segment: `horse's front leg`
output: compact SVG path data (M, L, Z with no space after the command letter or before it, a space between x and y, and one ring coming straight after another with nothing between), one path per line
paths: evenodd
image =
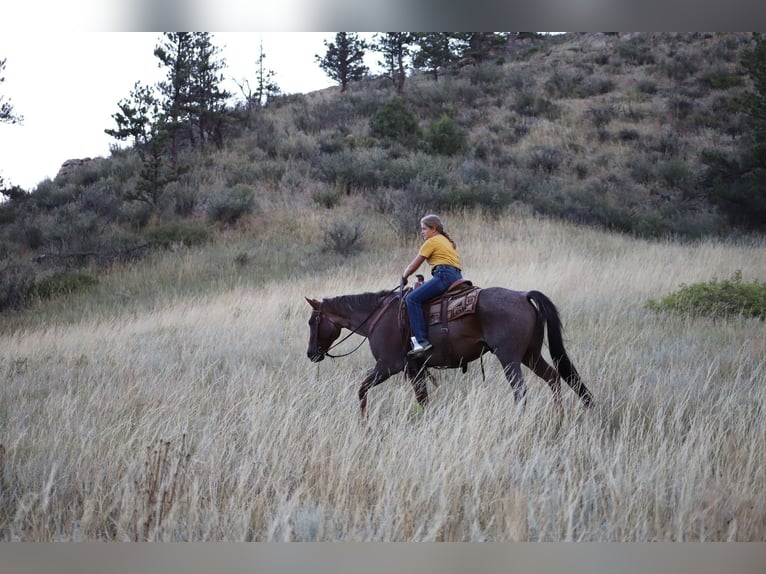
M376 364L370 371L361 384L358 393L360 404L361 415L363 419L367 419L367 394L370 389L388 379L393 373L387 369L382 369L380 365Z
M407 376L410 380L417 400L421 407L425 407L428 402L427 379L428 372L425 366L425 359L412 359L407 362Z

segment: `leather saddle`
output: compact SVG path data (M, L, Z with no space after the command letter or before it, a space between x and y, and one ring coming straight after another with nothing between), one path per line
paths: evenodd
M482 289L476 286L468 279L460 279L454 283L441 295L426 302L423 308L427 310L427 325L443 324L476 312L479 295Z

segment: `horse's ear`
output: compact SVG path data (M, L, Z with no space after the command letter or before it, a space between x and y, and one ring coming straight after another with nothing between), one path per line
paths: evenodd
M310 298L305 297L306 300L313 309L318 310L320 306L320 304L317 300L313 299L308 299Z

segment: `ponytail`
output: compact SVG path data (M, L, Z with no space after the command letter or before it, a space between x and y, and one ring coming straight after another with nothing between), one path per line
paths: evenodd
M438 215L433 214L429 214L421 218L421 224L425 225L436 230L439 233L446 237L451 243L454 249L456 247L456 243L451 237L444 229L443 224L441 220Z

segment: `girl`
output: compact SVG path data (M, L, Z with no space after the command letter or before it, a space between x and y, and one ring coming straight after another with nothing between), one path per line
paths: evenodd
M433 347L427 338L427 328L423 303L445 292L451 284L462 278L460 262L455 243L445 231L441 219L436 215L431 214L423 217L420 222L424 241L417 255L402 273L402 282L406 285L408 277L417 270L425 260L432 268L432 277L421 286L409 293L406 298L407 307L413 333L413 348L409 355L418 358Z

